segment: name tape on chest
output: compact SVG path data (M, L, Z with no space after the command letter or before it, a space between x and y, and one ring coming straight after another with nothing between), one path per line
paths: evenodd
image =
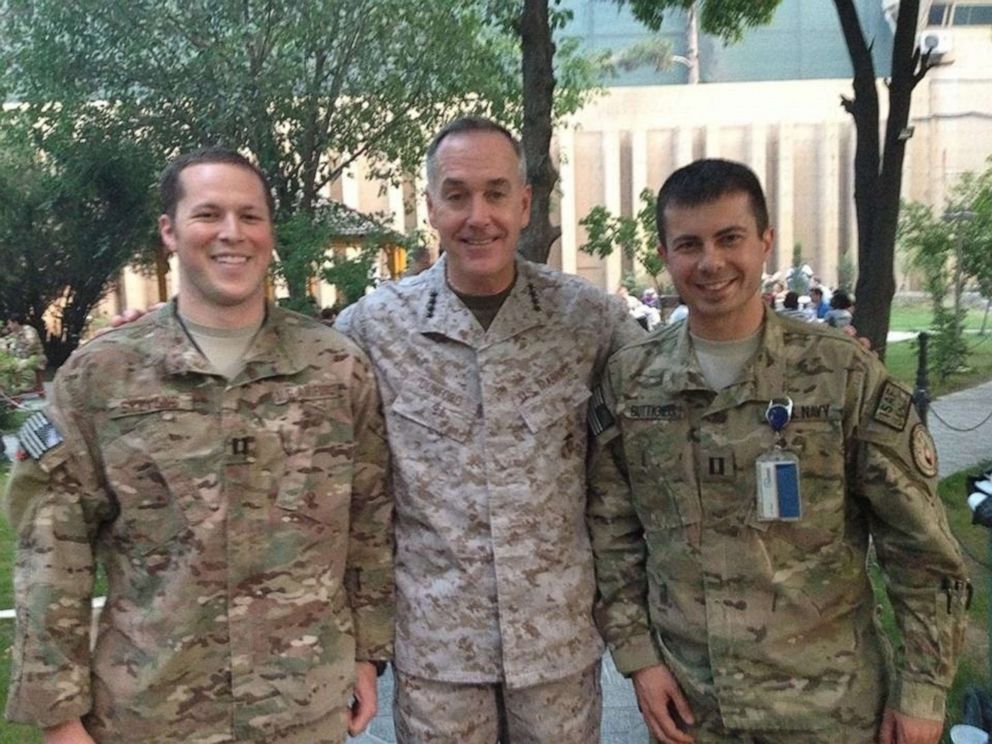
M678 420L684 418L684 409L679 404L630 404L625 409L625 413L628 418L640 420Z
M53 449L64 441L63 437L55 425L44 412L37 412L25 421L18 432L18 439L23 450L34 459L38 460L47 452Z

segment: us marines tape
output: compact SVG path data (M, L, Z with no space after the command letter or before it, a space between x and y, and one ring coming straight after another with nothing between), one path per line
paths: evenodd
M38 460L43 455L64 441L63 437L55 425L44 412L37 412L25 421L18 432L18 438L21 446L33 459Z

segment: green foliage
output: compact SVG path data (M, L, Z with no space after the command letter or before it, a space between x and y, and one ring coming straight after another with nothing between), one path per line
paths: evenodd
M843 251L839 257L837 271L838 275L837 282L837 287L852 287L856 286L857 275L855 263L849 251Z
M747 28L766 24L770 22L782 0L616 0L618 5L629 5L634 16L654 32L660 30L665 12L675 9L687 10L695 4L699 13L700 28L705 32L720 37L727 42L738 42Z
M150 184L156 175L146 145L120 129L118 120L103 107L88 107L74 122L60 117L50 119L42 131L23 111L9 110L0 114L0 263L5 268L0 278L0 315L19 312L36 328L45 328L42 317L51 304L59 300L55 329L42 337L49 363L58 366L76 346L93 307L102 298L115 274L135 256L149 253L149 247L156 245Z
M801 243L797 242L793 246L792 265L792 269L789 275L788 282L788 289L796 292L801 295L807 294L809 286L809 280L802 270L803 264L802 247Z
M6 62L0 81L25 107L38 132L47 132L54 122L72 122L95 109L112 111L118 130L141 139L152 153L146 161L159 165L176 152L218 143L250 152L270 177L276 199L278 222L314 210L320 191L360 158L365 158L367 177L395 179L419 166L426 140L441 124L460 112L487 113L512 125L520 121L519 41L490 10L509 1L424 3L417 0L247 0L235 4L224 0L133 0L109 3L104 0L0 0L0 43ZM561 79L558 115L581 105L580 87L593 79L585 60L565 49L558 57ZM292 261L296 246L284 241L279 258ZM304 256L287 274L314 265ZM307 282L289 283L298 300Z
M664 264L657 252L657 231L655 211L656 198L652 190L644 189L640 195L641 207L635 217L615 216L603 206L596 206L578 223L586 228L587 241L578 249L588 254L604 258L612 254L613 250L619 247L625 257L640 263L651 278L656 289L661 290L659 278L664 269Z

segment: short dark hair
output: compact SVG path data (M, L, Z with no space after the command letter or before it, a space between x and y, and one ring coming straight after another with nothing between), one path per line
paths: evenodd
M521 180L527 183L527 167L525 154L521 142L504 126L488 118L479 116L464 116L451 121L439 130L432 140L426 152L426 169L428 188L435 186L437 171L436 153L444 139L451 135L468 132L493 132L503 135L511 145L518 160Z
M184 195L180 178L182 171L191 166L205 164L228 164L247 169L257 176L263 187L270 218L274 218L274 201L268 180L263 171L246 157L234 150L218 146L210 146L180 155L170 162L162 172L159 183L159 192L162 211L174 220L178 203Z
M815 293L819 295L822 299L824 293L823 292L822 288L818 287L813 287L811 288L810 288L809 292L811 296Z
M833 309L845 310L850 308L854 302L847 290L841 288L834 291L829 302L830 307Z
M710 203L728 194L745 193L749 198L751 210L756 222L759 235L763 235L769 226L768 210L763 190L757 177L752 170L742 163L721 159L701 159L672 172L659 191L656 208L656 219L660 242L665 245L665 225L664 212L669 205L694 207Z
M783 307L787 309L792 309L794 310L799 308L799 296L797 292L789 290L785 295L783 299Z

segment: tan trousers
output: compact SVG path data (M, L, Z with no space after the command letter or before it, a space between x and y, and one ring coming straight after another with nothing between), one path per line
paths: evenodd
M602 707L600 680L600 666L598 662L582 672L557 680L524 688L510 689L501 684L467 684L432 681L395 672L394 720L397 744L567 744L599 744Z

